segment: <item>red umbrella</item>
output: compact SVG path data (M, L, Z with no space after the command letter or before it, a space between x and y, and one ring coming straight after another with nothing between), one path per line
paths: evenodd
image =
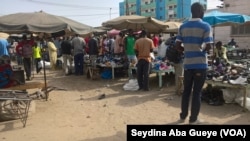
M109 31L108 30L107 35L109 35L114 36L119 34L120 32L120 30L113 29Z

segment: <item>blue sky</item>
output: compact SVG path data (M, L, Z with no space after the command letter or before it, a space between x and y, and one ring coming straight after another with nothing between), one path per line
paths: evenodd
M42 10L45 12L50 14L63 16L77 21L94 27L97 26L101 26L102 22L104 22L110 19L115 18L119 16L119 2L121 2L124 0L1 0L0 16L10 14L21 12L36 12ZM217 0L208 0L208 5L209 9L216 7L215 5L219 5Z

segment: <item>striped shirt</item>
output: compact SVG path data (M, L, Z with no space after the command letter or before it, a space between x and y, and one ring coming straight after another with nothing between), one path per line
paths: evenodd
M188 21L180 26L176 41L179 41L183 43L184 47L184 60L183 65L184 63L184 69L206 69L208 68L207 59L207 54L202 47L203 44L213 43L213 38L211 28L211 26L207 23L198 18L193 18Z

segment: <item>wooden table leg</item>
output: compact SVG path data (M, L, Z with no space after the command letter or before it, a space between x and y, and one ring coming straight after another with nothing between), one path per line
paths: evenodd
M178 95L183 95L181 93L181 89L183 85L183 81L184 77L183 76L179 76L178 79Z
M246 105L247 91L247 87L245 87L244 90L243 103L243 109L244 107L243 111L247 111Z
M162 85L162 76L161 72L158 72L159 80L159 86L161 89Z
M114 79L115 78L114 73L114 67L112 67L112 79Z
M132 68L129 67L128 70L128 75L129 79L132 79Z

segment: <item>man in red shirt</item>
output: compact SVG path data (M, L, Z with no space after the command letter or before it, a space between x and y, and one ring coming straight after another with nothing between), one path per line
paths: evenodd
M18 44L16 48L16 53L21 56L22 56L23 60L24 69L26 74L26 79L27 81L31 80L31 74L32 56L33 52L32 54L32 48L34 44L34 40L33 39L29 40L27 40L27 36L24 34L22 38L23 40L20 42Z
M159 37L155 34L154 34L152 39L155 47L156 49L159 45Z
M85 49L85 53L89 54L89 45L88 45L91 38L91 35L88 36L84 38L86 45Z

